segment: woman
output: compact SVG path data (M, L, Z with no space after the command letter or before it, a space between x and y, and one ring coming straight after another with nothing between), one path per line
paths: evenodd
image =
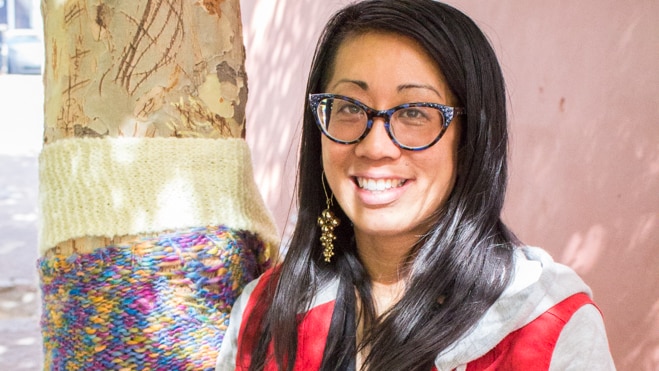
M568 268L555 263L541 250L523 246L500 220L506 182L507 137L504 84L497 58L483 34L469 18L447 5L428 0L370 0L345 7L329 21L317 47L308 82L299 170L299 216L285 262L247 287L235 305L218 361L218 370L387 370L518 369L522 370L613 369L601 316L590 300L588 287Z

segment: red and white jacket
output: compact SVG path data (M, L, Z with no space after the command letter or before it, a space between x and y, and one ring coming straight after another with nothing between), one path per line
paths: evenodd
M554 262L548 254L541 249L526 247L516 251L514 279L501 296L470 331L451 347L436 357L433 370L442 371L516 370L534 371L547 370L616 370L611 357L601 314L591 300L590 290L580 278L570 268ZM298 347L295 370L317 370L320 366L334 306L338 281L319 291L298 329ZM242 319L247 317L254 311L264 311L258 302L267 280L267 275L249 284L236 302L232 311L230 324L220 350L216 371L247 370L250 352L244 352L243 359L237 360L237 347L244 339L256 341L258 334L247 334ZM274 364L269 364L265 370L278 370Z

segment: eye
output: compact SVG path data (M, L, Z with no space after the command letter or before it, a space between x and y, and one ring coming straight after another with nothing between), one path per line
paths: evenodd
M415 120L415 121L428 119L428 116L425 111L421 108L411 107L413 108L408 108L402 109L398 112L398 116L400 119L407 120Z
M358 106L352 103L344 101L338 101L340 102L336 102L337 106L336 108L337 112L342 114L353 115L361 113L362 109Z

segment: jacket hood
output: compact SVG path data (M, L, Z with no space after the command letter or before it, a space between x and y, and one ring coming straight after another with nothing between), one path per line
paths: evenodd
M471 330L460 340L436 358L435 365L439 371L452 370L482 356L492 349L510 333L528 324L550 308L572 295L582 292L592 296L590 289L578 275L570 268L564 265L554 262L550 255L542 249L533 247L521 247L516 250L514 256L514 268L513 277L509 285L497 300Z

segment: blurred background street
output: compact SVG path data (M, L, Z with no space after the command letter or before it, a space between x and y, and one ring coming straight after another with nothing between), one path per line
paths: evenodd
M42 345L39 325L40 315L40 303L36 263L38 258L37 241L38 157L42 146L43 116L43 86L41 73L43 60L42 21L39 0L0 0L0 370L42 370Z
M0 281L0 370L40 370L42 365L41 336L39 328L40 305L36 264L38 256L37 249L38 154L41 148L43 125L43 94L42 77L38 75L14 75L0 74Z

